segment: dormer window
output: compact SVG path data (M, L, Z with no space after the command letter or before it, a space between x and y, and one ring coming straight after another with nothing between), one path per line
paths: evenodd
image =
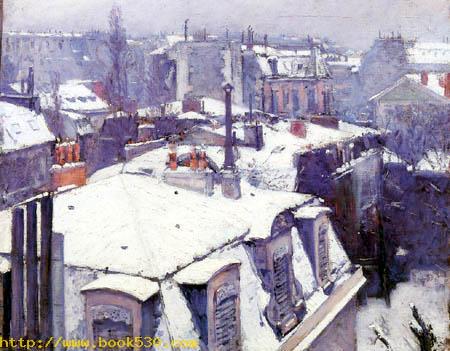
M195 321L200 333L200 338L210 351L234 350L239 351L241 347L239 284L239 262L234 260L207 259L193 264L184 269L175 276L175 280L181 285L183 293L187 299Z
M275 220L272 226L272 235L267 239L259 240L255 241L253 255L255 264L263 282L264 289L270 293L270 300L266 309L267 319L280 336L286 335L290 331L301 321L306 311L300 283L295 281L292 260L293 252L291 232L293 221L292 216L281 214Z
M305 248L312 264L314 275L319 286L322 287L325 293L331 292L333 285L330 279L329 241L328 230L329 232L329 223L328 214L332 211L328 208L324 207L303 207L296 211L296 218L298 221L299 233L305 244Z
M89 339L93 343L100 338L107 340L113 339L115 340L148 336L153 336L156 332L156 320L159 288L157 283L148 280L143 278L130 276L121 274L110 274L93 281L81 289L86 298L86 310L87 332Z

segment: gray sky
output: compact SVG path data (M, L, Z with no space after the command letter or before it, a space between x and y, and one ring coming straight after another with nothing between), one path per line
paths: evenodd
M124 21L129 33L133 35L141 35L161 31L181 31L183 19L190 18L192 30L200 29L206 26L209 32L222 31L227 27L234 31L240 31L251 24L257 33L277 33L293 34L302 36L307 34L327 36L342 44L360 48L367 48L378 34L380 28L383 32L400 31L407 37L416 37L425 41L436 40L441 41L444 36L450 36L450 0L255 0L73 0L5 0L6 30L46 30L50 28L68 31L77 31L93 29L105 29L107 25L107 15L113 4L121 5L124 15Z

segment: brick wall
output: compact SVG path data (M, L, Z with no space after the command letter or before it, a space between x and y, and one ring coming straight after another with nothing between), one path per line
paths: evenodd
M82 186L86 184L86 164L83 162L74 164L70 164L64 167L54 166L51 171L52 177L52 181L51 186L54 191L59 187L63 187L69 185Z

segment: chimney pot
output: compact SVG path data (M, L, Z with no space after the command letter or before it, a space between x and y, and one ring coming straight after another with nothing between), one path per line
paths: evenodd
M424 71L422 71L421 74L421 84L427 86L428 84L428 72Z

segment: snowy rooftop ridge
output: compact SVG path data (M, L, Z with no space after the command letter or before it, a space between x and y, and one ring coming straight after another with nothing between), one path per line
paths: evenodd
M64 110L77 112L90 111L108 111L108 104L93 92L87 85L93 83L90 81L74 80L70 80L60 85L58 93L61 99L61 109ZM44 108L52 108L54 104L53 98L50 93L43 93L41 96L41 106Z

